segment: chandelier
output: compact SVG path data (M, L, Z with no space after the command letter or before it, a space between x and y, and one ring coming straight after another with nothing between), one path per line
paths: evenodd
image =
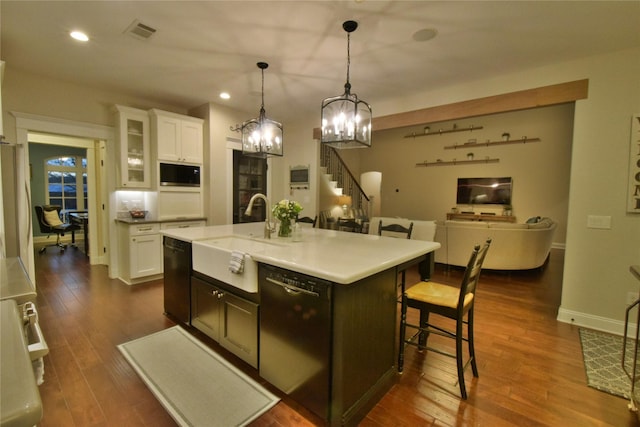
M257 67L261 69L262 77L262 102L258 118L251 119L244 122L241 127L242 139L242 154L254 157L266 158L269 156L283 156L283 128L282 124L266 117L264 106L264 71L269 65L264 62L258 62Z
M358 99L357 95L351 93L351 85L349 81L350 61L350 34L357 29L358 24L354 21L344 21L343 28L348 34L347 53L347 78L344 87L345 91L341 96L331 97L323 100L321 114L321 143L337 148L367 148L371 146L371 123L372 113L370 105L362 100Z

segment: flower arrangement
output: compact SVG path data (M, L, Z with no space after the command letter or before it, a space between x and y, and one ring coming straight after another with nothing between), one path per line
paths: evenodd
M287 220L296 219L298 215L303 209L301 205L297 202L292 200L283 199L272 207L272 212L275 218L279 220Z
M303 209L301 205L298 202L291 200L284 199L273 206L272 211L273 216L280 221L280 228L277 236L286 237L291 236L291 221L297 219L298 215Z

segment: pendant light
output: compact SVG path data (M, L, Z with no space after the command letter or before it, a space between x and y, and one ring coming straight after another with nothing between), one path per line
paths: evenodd
M269 156L283 156L283 128L282 124L267 118L265 114L264 103L264 71L269 65L264 62L258 62L256 67L260 68L262 75L262 100L260 112L258 118L248 120L243 123L241 127L242 139L242 154L254 157L266 158Z
M348 34L347 53L347 79L344 87L345 91L343 95L325 99L322 103L321 122L321 143L337 148L367 148L371 146L371 125L372 111L368 103L358 99L357 95L351 93L351 85L349 81L350 61L350 34L357 29L358 24L354 21L344 21L343 28Z

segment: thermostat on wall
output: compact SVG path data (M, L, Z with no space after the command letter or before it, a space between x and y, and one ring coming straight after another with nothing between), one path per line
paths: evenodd
M309 172L310 168L309 165L302 165L300 166L294 166L290 167L290 189L309 189Z

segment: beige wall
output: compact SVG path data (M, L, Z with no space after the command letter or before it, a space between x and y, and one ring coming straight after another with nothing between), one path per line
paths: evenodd
M381 115L412 110L587 78L589 82L589 97L576 103L572 149L565 260L562 301L558 318L563 321L616 332L622 331L627 293L638 293L638 281L629 274L629 265L640 263L640 215L626 212L631 115L640 112L640 48L636 48L594 57L541 67L524 72L428 91L417 91L415 96L391 100L374 105L374 114ZM588 215L600 215L611 216L613 227L609 230L588 229L586 225ZM520 202L515 202L516 215L520 215ZM527 130L526 135L534 135Z
M437 133L438 129L451 129L455 123L460 128L483 126L480 130L410 138L404 138L413 132L422 132L422 126L384 131L374 134L374 143L371 149L366 151L360 150L360 172L373 170L382 172L382 216L397 216L422 220L444 220L456 203L456 187L458 178L480 177L513 177L513 213L520 223L533 216L548 216L560 222L553 243L565 244L568 201L570 160L573 125L573 103L558 106L431 124L431 133ZM482 146L473 148L445 149L444 146L460 145L472 138L482 143L487 140L499 141L503 132L510 132L512 140L524 136L542 140L525 144ZM465 160L469 152L474 153L474 159L499 158L499 163L481 164L465 164L446 166L416 166L417 163L438 161ZM475 206L475 211L482 211L482 206ZM490 205L483 210L491 211Z

